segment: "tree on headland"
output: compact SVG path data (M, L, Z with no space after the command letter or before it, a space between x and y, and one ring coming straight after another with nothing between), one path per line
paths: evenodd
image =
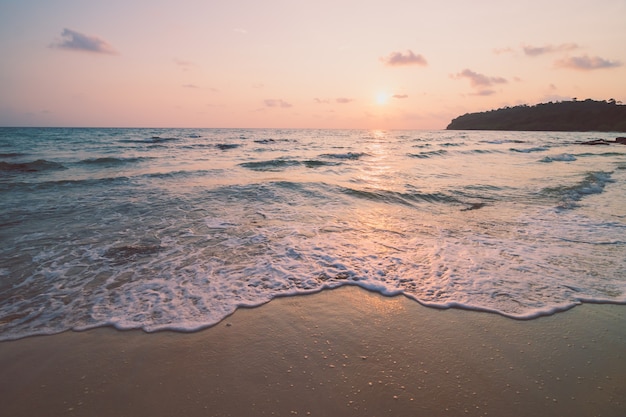
M533 131L591 131L614 132L626 132L626 107L616 100L612 98L606 101L596 101L588 98L582 102L575 98L571 101L541 103L533 106L523 105L508 107L477 113L470 113L454 118L447 127L448 130L490 130Z

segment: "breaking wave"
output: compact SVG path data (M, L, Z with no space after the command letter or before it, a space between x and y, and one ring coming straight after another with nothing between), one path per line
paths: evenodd
M46 160L42 159L29 162L17 163L12 163L0 161L0 171L11 172L36 172L52 170L58 170L67 169L63 164L56 162Z

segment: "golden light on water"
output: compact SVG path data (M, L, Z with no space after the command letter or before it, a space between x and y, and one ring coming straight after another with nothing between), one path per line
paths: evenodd
M365 146L365 152L369 157L365 165L359 178L368 188L379 189L395 189L394 184L390 182L391 177L388 172L392 167L391 156L389 152L387 139L388 131L378 129L370 131L371 139L369 143Z

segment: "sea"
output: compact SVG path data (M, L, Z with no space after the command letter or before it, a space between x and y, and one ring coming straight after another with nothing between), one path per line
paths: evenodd
M616 139L617 133L264 129L49 128L0 128L0 340L109 326L126 329L194 331L217 324L239 308L258 306L278 297L298 296L352 284L388 296L401 294L428 308L457 308L490 312L516 319L531 319L560 312L584 303L626 304L626 146L617 144L590 146L581 142L599 139Z

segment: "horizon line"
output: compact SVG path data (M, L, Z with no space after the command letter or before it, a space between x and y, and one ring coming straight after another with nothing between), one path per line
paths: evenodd
M24 125L0 125L0 128L11 128L56 129L225 129L240 130L244 129L259 130L263 129L302 130L358 130L401 131L435 131L446 130L446 128L435 128L431 129L419 128L337 128L309 127L179 127L147 126L82 126L78 125L72 126L46 126Z

